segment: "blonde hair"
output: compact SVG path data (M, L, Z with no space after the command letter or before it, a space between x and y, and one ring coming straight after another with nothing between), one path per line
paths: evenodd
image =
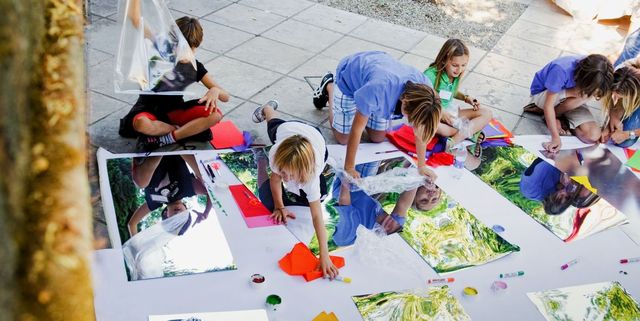
M623 111L622 119L625 119L631 115L640 105L640 66L636 64L629 64L615 71L613 77L613 82L611 88L611 93L617 93L620 97L615 105L611 96L612 95L606 95L603 99L603 112L607 114L616 109L621 108Z
M440 79L443 73L447 64L452 57L465 56L463 55L469 56L469 50L467 46L459 39L452 38L447 40L443 45L440 50L434 62L432 62L428 67L436 67L436 75L434 84L434 88L439 88ZM458 77L462 78L462 74ZM453 94L455 97L455 91Z
M433 138L436 132L438 124L440 123L441 111L441 101L432 88L424 84L418 84L408 81L405 86L405 89L400 98L404 103L404 111L406 112L409 123L413 126L416 134L418 136L427 142Z
M296 176L297 180L302 184L309 182L314 174L315 164L315 154L311 142L306 138L300 135L293 135L283 140L276 151L274 157L275 158L273 163L276 168L281 171L286 171L292 175Z

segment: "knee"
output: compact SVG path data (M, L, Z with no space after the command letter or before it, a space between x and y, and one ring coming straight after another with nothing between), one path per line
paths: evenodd
M222 117L220 113L218 112L214 112L207 116L208 124L210 126L212 126L216 124L220 121Z
M380 143L386 140L384 135L370 135L370 141L373 143Z
M345 137L344 135L334 135L337 142L341 145L347 145L348 141L348 136Z
M583 142L588 143L593 143L598 142L601 136L601 131L598 127L594 127L587 130L589 131L584 131L579 137Z
M133 128L138 132L144 133L144 132L148 131L148 130L151 125L151 121L149 118L145 117L138 117L133 120Z

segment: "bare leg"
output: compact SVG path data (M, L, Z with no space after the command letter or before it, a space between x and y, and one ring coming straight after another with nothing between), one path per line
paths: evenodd
M167 134L175 130L176 127L170 124L157 120L152 120L146 117L137 117L133 122L133 126L136 131L143 134L150 136L159 136Z
M481 107L479 110L475 111L471 109L465 109L459 111L459 117L463 117L470 120L469 129L469 133L473 134L481 130L489 123L493 116L491 111L489 109ZM467 138L466 134L459 131L453 136L454 143L456 144Z
M267 104L266 104L264 105L263 106L262 112L264 116L264 117L267 122L274 118L275 118L276 112L271 105Z
M601 134L601 130L595 121L591 121L582 124L575 129L575 134L582 142L590 144L595 143L600 139Z
M385 141L386 137L386 131L374 130L367 127L366 130L369 137L369 140L373 143L379 143Z
M458 131L456 128L452 127L445 123L440 122L442 123L439 123L437 128L436 133L437 134L444 137L450 137L455 135Z
M210 116L197 118L189 122L183 126L179 128L174 131L174 137L177 141L194 135L199 133L211 127L220 121L222 117L218 112L214 112L209 115Z
M556 115L561 115L580 106L584 104L589 100L588 98L576 97L569 97L555 107Z

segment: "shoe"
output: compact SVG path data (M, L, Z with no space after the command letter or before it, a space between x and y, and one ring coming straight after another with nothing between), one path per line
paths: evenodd
M334 82L334 77L331 72L327 72L323 77L318 88L315 91L313 95L313 103L316 109L320 110L324 108L327 104L329 98L328 96L327 85Z
M274 109L272 110L277 110L279 103L275 100L270 100L261 106L258 106L254 111L252 115L252 119L254 123L260 123L264 121L265 120L265 116L263 112L265 106L270 106Z
M154 136L140 135L138 138L136 145L136 152L142 152L149 153L161 147L165 146L170 144L162 142L158 136Z

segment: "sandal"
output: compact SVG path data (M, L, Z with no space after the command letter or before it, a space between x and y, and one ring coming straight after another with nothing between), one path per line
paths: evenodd
M470 155L472 155L477 158L480 158L482 154L482 147L480 143L474 143L474 144L467 146L467 150Z
M523 107L523 112L531 113L533 114L540 115L544 115L544 110L536 105L535 103L531 103Z

